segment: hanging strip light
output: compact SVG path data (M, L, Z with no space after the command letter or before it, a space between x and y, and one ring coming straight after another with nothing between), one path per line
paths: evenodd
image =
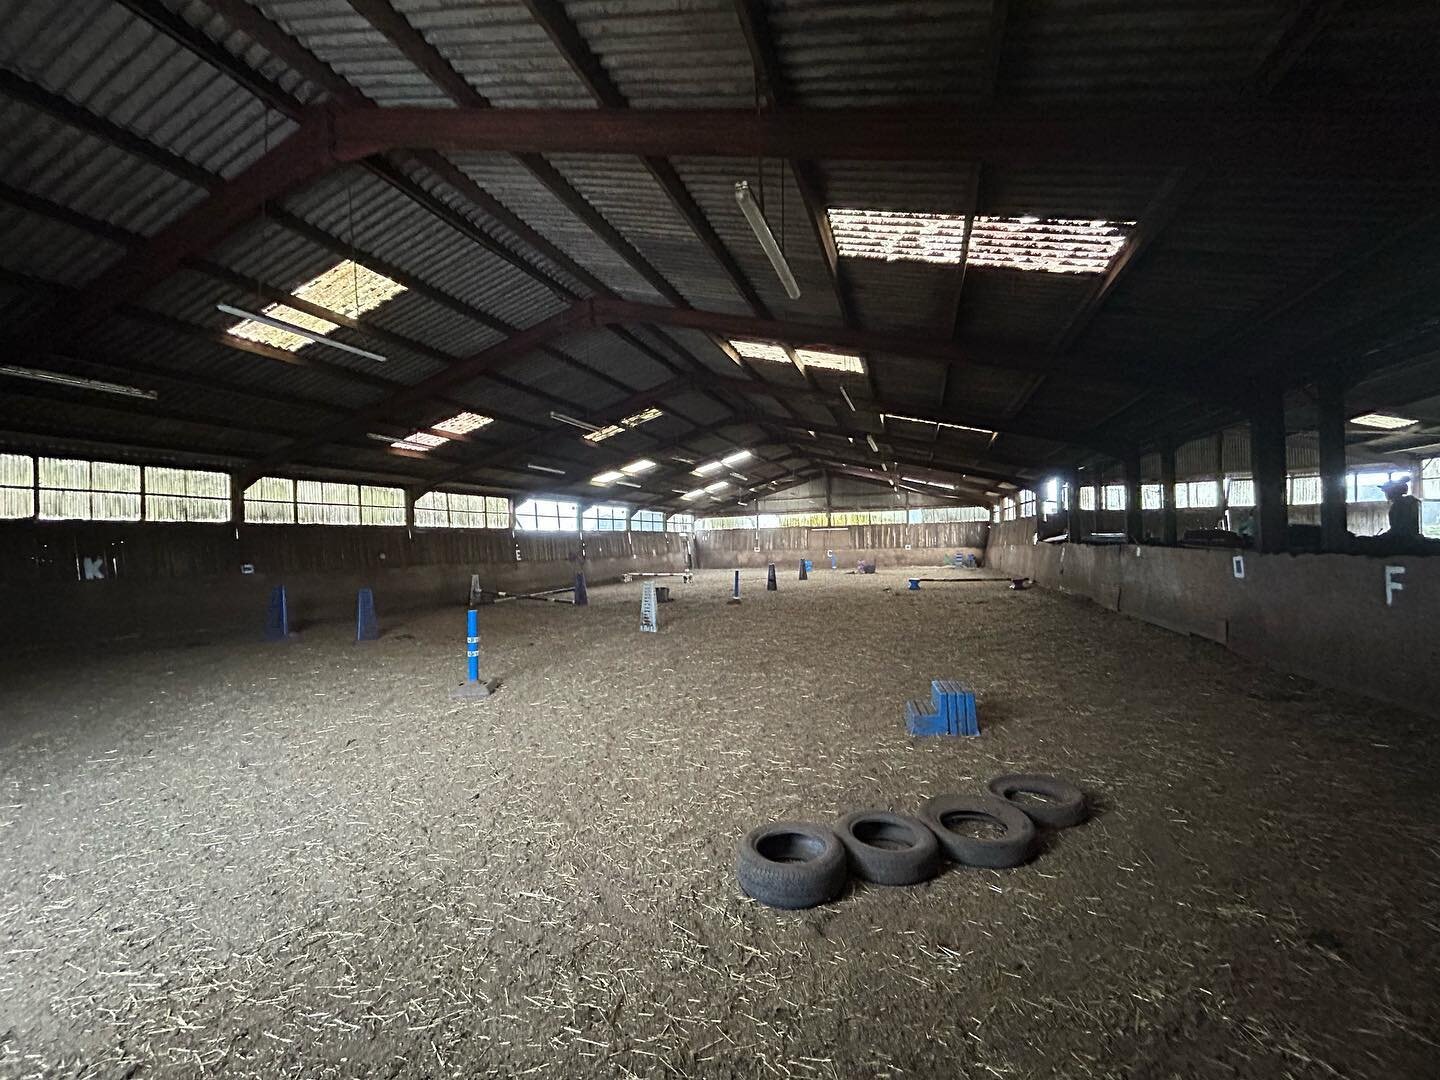
M791 300L798 299L801 294L799 285L784 254L781 250L762 211L750 190L748 181L738 181L735 186L736 200Z
M217 303L216 308L222 312L244 319L263 324L304 338L316 344L323 345L379 362L387 362L386 356L339 341L317 332L267 314L247 310L225 303Z
M158 396L156 392L127 385L98 380L51 371L12 365L0 365L0 375L82 389L150 400L155 400Z

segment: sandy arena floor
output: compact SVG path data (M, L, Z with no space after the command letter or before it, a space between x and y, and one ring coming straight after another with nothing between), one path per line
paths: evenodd
M593 589L591 608L508 604L483 611L486 669L506 684L490 704L455 705L446 694L463 672L461 611L392 621L382 642L357 647L341 625L317 626L286 646L244 642L12 666L0 672L0 1077L87 1077L997 1077L1256 1078L1432 1076L1440 1040L1440 740L1431 721L1248 666L1225 652L1051 593L972 583L904 592L902 574L784 576L775 595L750 571L743 605L727 607L728 572L711 571L680 587L656 637L638 633L638 584ZM869 804L912 810L930 793L977 790L991 774L1051 770L1081 781L1097 805L1091 822L1053 836L1033 864L1005 872L954 869L917 889L855 888L834 904L798 914L769 910L739 896L732 869L735 840L752 825L784 815L823 820ZM901 706L940 674L966 677L980 690L981 739L908 739Z

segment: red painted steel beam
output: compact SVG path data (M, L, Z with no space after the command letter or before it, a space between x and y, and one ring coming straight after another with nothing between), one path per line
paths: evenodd
M328 172L332 167L327 125L312 116L274 149L232 179L216 186L208 197L150 238L143 247L129 254L87 286L82 301L66 313L63 326L27 327L29 334L42 329L53 345L56 330L66 340L94 327L122 305L135 300L181 268L186 260L215 246L237 228L258 215L265 203L275 200Z
M1430 174L1440 154L1440 131L1415 109L1379 106L1330 111L1255 103L1205 109L1178 108L1079 113L1001 105L967 108L921 103L907 107L807 108L756 111L744 109L521 109L399 107L338 112L335 135L337 155L349 161L396 149L430 148L445 151L504 151L529 154L584 153L659 156L784 157L879 160L954 160L1018 167L1079 163L1168 167L1199 160L1230 167L1295 171L1317 167L1368 175L1380 170Z
M418 383L398 390L303 439L293 441L258 463L248 476L249 480L321 446L343 440L363 431L369 424L386 420L399 409L433 399L460 384L485 374L538 348L573 326L584 314L579 306L568 309L423 379Z

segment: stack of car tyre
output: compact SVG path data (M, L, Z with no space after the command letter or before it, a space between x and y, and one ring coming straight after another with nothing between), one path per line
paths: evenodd
M987 793L978 795L940 795L925 801L918 817L878 809L854 811L839 820L833 828L813 822L779 821L755 828L740 842L736 875L745 894L771 907L794 909L813 907L835 898L843 891L851 876L883 885L912 885L933 877L940 869L942 856L959 865L997 869L1018 866L1033 857L1038 828L1061 828L1079 824L1086 816L1085 794L1074 784L1054 776L1007 774L989 780ZM999 835L976 836L963 830L977 822L988 826Z

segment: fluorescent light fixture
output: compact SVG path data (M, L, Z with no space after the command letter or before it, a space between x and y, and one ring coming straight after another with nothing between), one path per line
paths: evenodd
M1104 273L1127 242L1135 222L1073 219L1042 219L1034 215L1007 217L978 215L973 218L967 246L965 216L870 209L831 209L827 212L839 254L846 257L992 267L1066 274Z
M383 355L330 338L325 332L312 330L265 313L253 312L224 303L217 303L216 308L225 313L241 318L242 322L236 327L229 328L227 332L243 338L247 335L236 332L241 328L246 327L246 323L256 323L305 339L310 342L323 345L379 362L386 362L387 358ZM281 305L271 305L272 310Z
M64 386L150 400L155 400L158 396L156 392L131 386L39 369L12 365L0 365L0 375Z
M612 484L623 477L623 473L617 470L610 470L594 475L589 482L593 485L604 486Z
M793 360L802 368L813 367L844 372L863 373L864 369L861 358L857 355L815 348L797 348L793 352ZM746 359L792 364L792 353L782 345L772 342L744 339L727 339L738 355Z
M858 411L853 401L850 397L847 390L842 384L839 388L841 394L845 402L852 412Z
M927 426L970 432L987 435L996 435L995 431L991 429L957 424L937 420L920 418L906 415L889 413L882 413L880 419L902 421Z
M720 459L720 464L726 467L731 467L752 457L753 453L749 449L744 449L725 456Z
M656 467L657 463L649 458L642 458L631 462L621 467L621 470L624 474L633 476L643 474L650 471Z
M533 471L559 476L565 476L566 474L564 470L559 469L531 463L526 465L526 468Z
M591 433L601 431L601 427L556 411L552 410L549 415L551 419Z
M641 490L642 485L639 484L632 481L622 479L615 482L619 485Z
M784 254L779 247L762 211L751 192L747 181L738 181L735 186L735 198L787 293L791 300L798 299L801 294L800 288Z
M955 490L957 485L916 477L903 476L901 479L906 482L931 486L947 490Z
M696 464L695 460L676 455L672 455L671 460L683 464L692 466Z
M681 496L683 500L693 500L701 497L706 493L706 489L702 487L685 492Z
M1360 426L1369 427L1382 430L1398 430L1418 424L1419 420L1379 413L1368 413L1350 418L1350 423Z
M722 480L708 485L703 489L705 492L713 494L727 489L732 485L727 481Z
M698 465L692 472L693 475L706 476L718 471L724 467L721 461L717 460Z
M877 443L872 435L866 434L865 440L871 451L877 454L880 452Z

